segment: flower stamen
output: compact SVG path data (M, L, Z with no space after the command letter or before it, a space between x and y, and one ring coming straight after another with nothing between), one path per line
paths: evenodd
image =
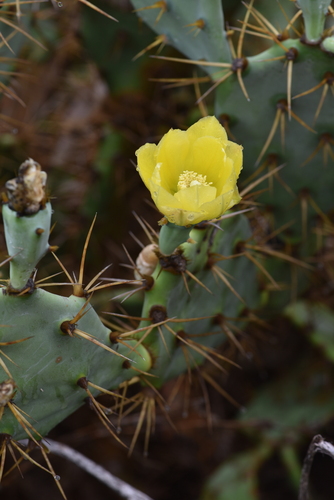
M201 185L208 186L212 185L212 182L206 182L206 177L208 176L199 174L193 171L187 170L185 170L180 174L177 186L178 191L182 189L188 188L197 185Z

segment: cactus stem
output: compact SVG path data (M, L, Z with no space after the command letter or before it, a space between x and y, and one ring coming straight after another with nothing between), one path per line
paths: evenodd
M328 9L331 3L331 0L298 0L299 6L303 13L305 28L305 42L312 45L320 43L322 38L326 16L328 12Z

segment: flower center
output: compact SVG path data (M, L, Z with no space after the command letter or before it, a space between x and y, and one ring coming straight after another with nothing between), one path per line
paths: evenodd
M180 174L177 186L178 190L179 190L195 186L196 185L201 185L208 186L212 185L212 182L206 182L206 180L207 176L199 174L193 171L185 170Z

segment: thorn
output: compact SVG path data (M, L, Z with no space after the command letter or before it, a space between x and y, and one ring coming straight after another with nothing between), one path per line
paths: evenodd
M87 0L78 0L82 3L86 5L97 12L112 20L116 22L118 22L118 20L93 4Z
M212 294L212 291L208 288L192 273L188 270L186 270L185 273L198 284L208 292L211 294Z
M282 107L277 104L277 109L273 124L270 131L266 141L255 163L255 166L258 167L259 163L269 147L274 136L276 132L279 122L280 122L283 111Z
M47 48L37 40L33 37L27 32L21 28L17 25L13 23L9 20L2 16L0 19L0 23L1 22L9 26L14 29L14 30L19 32L32 41L42 48L43 50L47 50Z
M180 58L173 57L159 56L151 56L151 58L159 59L168 61L184 63L185 64L191 64L205 66L223 68L229 68L231 67L231 63L216 62L210 62L203 60L195 60Z
M168 39L166 35L162 34L156 37L154 41L142 50L132 58L132 62L136 60L154 47L159 46L157 54L161 51L168 42Z
M303 267L309 270L313 270L313 267L306 263L291 256L278 251L276 251L268 247L263 247L256 245L250 245L246 244L245 246L250 249L265 253L271 256L276 257L280 259L285 260L289 262L298 266Z
M245 301L234 288L229 281L225 275L223 270L219 267L217 265L213 265L211 269L212 269L213 273L217 275L236 297L244 304L245 304Z
M296 30L297 29L293 27L293 25L298 18L302 15L302 11L301 9L296 12L296 13L291 19L286 27L284 31L287 32L291 27L299 39L301 37L301 33ZM285 17L287 18L286 14L280 4L279 5Z
M109 347L98 340L92 335L89 334L77 328L73 329L73 334L77 334L76 335L85 339L115 355L133 363L135 363L135 361L119 353L115 350Z
M239 409L243 407L224 390L213 378L204 371L202 373L202 377L220 394L226 399Z
M238 42L237 49L237 57L240 58L242 57L242 51L244 38L245 32L249 18L254 1L255 0L251 0L246 12L245 16L241 30Z
M261 177L255 181L254 181L241 191L240 196L243 197L248 193L255 187L269 177L273 176L274 175L286 165L287 164L283 164L271 170L266 174Z
M166 1L162 0L160 1L158 1L153 4L149 6L143 7L135 10L132 12L140 12L140 11L159 8L160 10L157 17L155 21L155 24L157 24L161 18L164 13L167 12L168 9Z
M191 31L190 29L188 33L189 34L193 32L195 38L205 27L205 22L203 19L199 19L192 23L188 24L183 27L191 27Z
M88 246L91 236L94 225L96 220L97 214L95 214L91 225L89 230L85 241L80 264L78 284L73 286L73 295L80 297L84 297L84 291L82 283L83 283L84 268L87 250Z
M244 256L250 260L269 280L277 290L280 290L281 288L278 284L270 274L260 262L249 252L245 251L244 254Z
M226 80L232 75L233 75L233 71L227 71L222 77L215 81L213 85L196 101L196 104L199 104L205 98L217 87Z
M208 116L208 111L206 106L204 102L201 98L201 95L199 83L199 78L197 78L197 75L195 70L193 73L194 85L194 87L196 99L198 103L199 110L201 114L202 117Z
M321 135L319 142L317 146L314 150L309 156L301 165L302 166L306 165L309 162L316 156L319 151L323 148L323 152L325 153L325 148L327 148L327 151L330 155L333 160L334 160L334 156L331 148L331 144L334 145L334 140L330 134L326 133ZM328 160L327 159L324 154L324 160L325 165L327 163L325 160Z
M244 95L247 101L250 101L250 99L244 84L242 77L242 69L238 69L237 72L236 72L239 83L239 84Z

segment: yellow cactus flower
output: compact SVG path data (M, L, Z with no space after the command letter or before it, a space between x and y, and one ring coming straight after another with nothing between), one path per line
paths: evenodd
M136 151L138 163L137 169L159 211L171 222L181 226L186 226L217 218L241 200L236 183L242 166L242 146L228 140L226 131L215 117L209 116L201 119L186 131L171 129L161 140L158 145L147 143Z

